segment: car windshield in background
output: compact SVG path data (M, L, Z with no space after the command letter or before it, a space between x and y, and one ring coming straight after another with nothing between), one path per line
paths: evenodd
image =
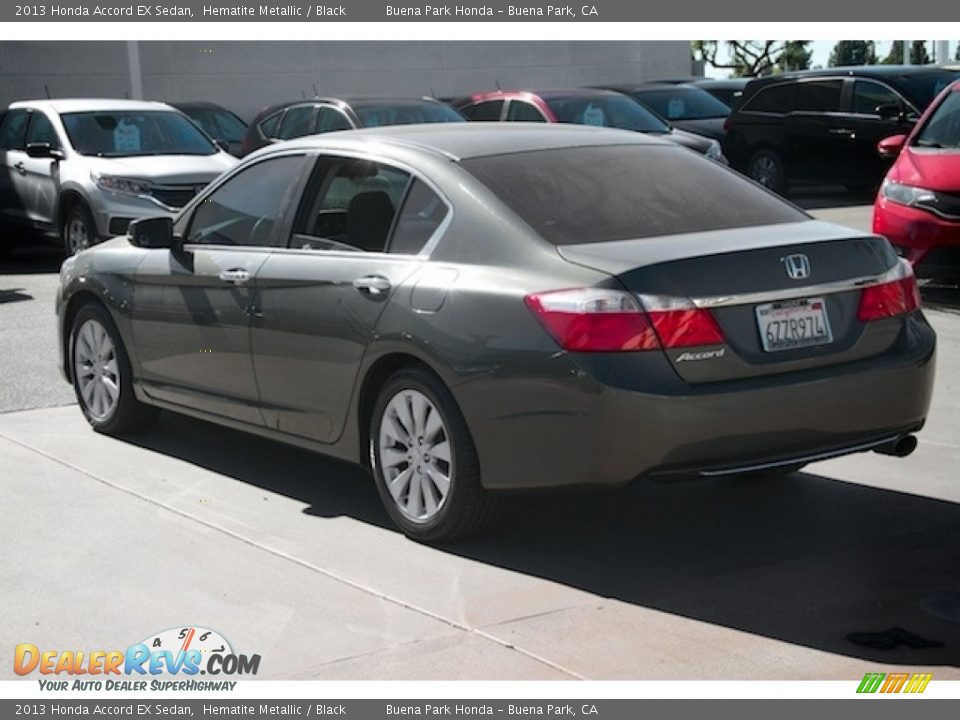
M661 89L639 90L632 93L636 98L647 105L662 117L668 120L692 120L727 117L731 111L729 107L705 91L696 88L672 87Z
M80 154L90 156L119 157L159 155L214 155L218 150L192 122L178 112L162 111L104 111L69 113L61 116L72 146Z
M187 114L198 123L205 132L215 139L231 142L241 142L247 127L236 117L230 113L222 110L202 109L191 110Z
M465 122L465 118L457 111L443 104L426 102L422 103L366 103L355 102L352 106L359 117L363 127L372 127L428 123Z
M559 122L564 123L609 127L648 133L667 133L670 129L663 121L628 97L617 95L602 95L592 96L577 95L544 98Z
M925 125L915 138L914 145L920 147L955 149L960 149L960 92L955 92L950 93L937 108Z
M945 70L939 71L904 75L890 79L890 84L899 89L912 101L921 112L950 84L960 78L960 74Z
M745 179L682 148L670 146L619 145L565 148L481 157L463 161L461 165L493 191L509 207L547 240L557 245L592 243L809 220L807 215Z

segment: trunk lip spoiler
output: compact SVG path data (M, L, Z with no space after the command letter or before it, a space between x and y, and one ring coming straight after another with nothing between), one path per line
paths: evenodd
M864 276L825 283L772 290L701 297L691 297L690 299L697 308L709 309L722 307L758 304L852 291L900 280L912 274L912 270L906 260L901 260L886 272L876 275Z

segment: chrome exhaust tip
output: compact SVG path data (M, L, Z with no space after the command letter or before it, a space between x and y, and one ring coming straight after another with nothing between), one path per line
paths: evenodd
M904 435L889 443L880 446L875 449L877 453L901 458L909 455L914 452L918 444L915 435Z

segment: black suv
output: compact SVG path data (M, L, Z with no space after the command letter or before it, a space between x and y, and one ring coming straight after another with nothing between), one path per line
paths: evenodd
M861 66L782 74L754 80L747 84L740 106L726 119L723 149L732 166L768 188L782 193L792 184L814 183L845 186L853 191L866 191L878 185L890 163L879 156L876 148L878 141L890 135L908 133L923 111L942 89L959 76L954 72L933 66Z

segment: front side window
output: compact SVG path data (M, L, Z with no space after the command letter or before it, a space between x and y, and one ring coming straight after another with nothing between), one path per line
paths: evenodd
M26 137L26 145L37 144L47 144L54 149L58 149L60 145L57 134L50 120L44 113L38 111L31 114L31 118Z
M60 115L72 146L80 155L103 157L122 157L168 155L213 155L219 151L194 123L178 112L148 110L144 111L103 111L68 113Z
M288 109L283 118L277 136L278 139L285 140L296 138L312 134L314 131L314 120L316 109L313 105L300 105Z
M0 123L0 150L18 150L23 149L25 132L29 116L26 110L20 109L16 109L8 112Z
M866 114L879 117L878 109L882 106L892 106L904 107L905 103L899 95L889 88L879 83L871 81L858 80L854 82L853 99L853 112L860 114Z
M320 161L313 185L318 189L306 192L294 230L293 247L320 249L342 249L375 252L384 252L393 221L410 180L409 174L394 167L363 160L344 158L325 158Z
M540 111L535 106L528 102L517 100L512 100L508 108L507 121L530 122L546 122L546 120Z
M438 102L424 101L420 102L411 102L389 103L373 102L353 103L353 109L357 114L363 127L374 127L429 123L464 122L464 117L454 109Z
M295 190L303 171L305 160L301 154L268 159L248 167L232 177L196 206L187 236L187 243L214 245L245 246L268 246L274 243L274 229Z
M500 200L549 242L558 245L593 243L803 221L809 216L742 177L683 148L655 145L619 145L615 146L575 147L481 157L463 160L460 165L492 190Z
M322 133L352 129L352 126L344 114L340 111L334 108L328 107L319 107L317 113L315 133Z
M241 142L245 133L246 127L241 120L228 111L222 110L201 108L192 110L188 114L207 134L216 139L231 142Z
M634 100L626 96L615 94L583 95L576 95L544 98L551 110L557 118L558 122L616 128L647 133L667 133L670 129L661 119Z
M914 146L951 149L960 149L960 92L955 92L950 93L940 104L917 135L914 141Z
M691 120L728 117L730 108L707 92L697 88L677 86L669 89L641 90L634 93L637 99L649 107L660 116L669 120Z
M470 121L478 121L495 122L500 120L504 104L503 100L490 101L480 102L464 109L463 112Z

